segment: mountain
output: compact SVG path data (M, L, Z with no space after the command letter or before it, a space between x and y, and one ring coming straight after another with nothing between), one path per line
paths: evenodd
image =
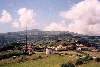
M39 43L43 45L49 45L47 44L54 45L55 45L55 42L57 44L61 42L63 40L67 42L74 43L77 41L81 43L83 43L89 46L90 45L99 47L97 46L100 46L100 36L91 36L80 34L75 33L66 31L42 31L38 29L33 29L31 30L27 30L27 42L29 43L38 44ZM5 44L5 46L9 44L10 45L16 43L23 43L23 45L26 41L26 31L24 30L25 31L12 32L4 33L0 33L0 47L4 46Z
M65 31L42 31L38 29L33 29L31 30L27 30L28 41L32 42L42 40L46 38L44 37L48 37L57 36L59 35L62 36L60 35L65 36L84 36L84 35L71 32ZM26 33L25 29L24 31L12 32L4 33L0 33L0 44L12 43L17 42L24 43L25 41ZM55 38L56 38L57 37L55 37Z

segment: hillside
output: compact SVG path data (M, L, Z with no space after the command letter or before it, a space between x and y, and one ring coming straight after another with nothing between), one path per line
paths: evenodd
M77 36L81 36L79 34L71 33L73 32L63 31L43 31L36 29L31 29L33 30L28 30L27 32L28 40L29 41L34 40L32 41L39 39L41 39L42 37L42 39L48 36L58 35L62 35L63 33L63 35L74 36L74 35ZM22 44L25 40L25 32L27 31L20 31L18 32L12 32L4 33L0 33L0 44L9 43L18 42L22 42Z
M75 33L66 31L42 31L38 29L34 29L30 30L27 30L27 37L28 37L27 40L28 43L36 44L39 43L43 45L49 45L47 44L51 45L55 45L59 43L59 41L60 43L62 39L63 40L67 42L75 43L77 41L81 41L79 42L86 44L87 45L98 46L96 47L100 46L100 36L89 36ZM20 31L18 32L12 32L4 33L0 33L0 43L1 47L3 45L14 43L25 43L26 37L26 32L25 34L26 31Z

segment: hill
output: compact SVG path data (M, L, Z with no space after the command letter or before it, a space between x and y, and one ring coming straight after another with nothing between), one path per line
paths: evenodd
M42 43L44 45L48 45L46 44L53 45L58 44L58 43L62 41L60 40L63 40L67 42L74 42L75 43L77 41L81 41L79 42L83 43L87 45L89 45L98 46L96 47L100 46L100 36L91 36L80 34L75 33L66 31L42 31L38 29L33 29L31 30L27 30L27 35L28 39L27 38L28 43L37 44L35 43L40 43L41 44ZM0 33L0 44L1 46L6 44L17 43L25 43L26 38L26 34L25 31L26 33L25 29L24 31L12 32L4 33Z

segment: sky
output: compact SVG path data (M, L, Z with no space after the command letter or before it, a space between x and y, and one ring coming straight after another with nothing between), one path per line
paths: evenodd
M100 29L99 31L100 25L100 1L98 0L0 0L0 33L13 32L25 30L25 29L27 25L28 29L39 29L45 31L68 31L77 33L81 34L96 35L100 35Z

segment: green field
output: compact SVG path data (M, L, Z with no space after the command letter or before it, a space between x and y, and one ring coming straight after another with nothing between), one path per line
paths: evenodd
M71 53L72 54L74 55L78 53L74 51L67 51L66 53L68 53L68 55L64 55L62 56L58 54L51 55L47 55L44 53L38 53L34 54L31 56L26 56L24 57L28 59L27 60L23 62L19 61L22 57L23 56L18 57L14 59L12 58L6 59L2 61L0 61L0 67L61 67L62 62L63 63L66 63L70 61L74 63L75 63L76 59L77 60L76 56L72 57L69 57ZM90 61L89 63L80 65L77 67L100 67L100 62ZM64 53L66 52L62 52ZM41 58L38 58L39 57Z
M21 63L13 63L2 66L3 67L60 67L62 63L67 63L65 62L72 61L73 62L77 59L73 58L69 59L67 56L63 56L53 55L51 56L50 56L46 58L34 60L29 60L25 62Z
M100 57L100 52L95 52L87 51L83 51L86 53L92 56Z
M97 62L94 61L90 62L86 64L79 65L78 67L100 67L100 62Z

